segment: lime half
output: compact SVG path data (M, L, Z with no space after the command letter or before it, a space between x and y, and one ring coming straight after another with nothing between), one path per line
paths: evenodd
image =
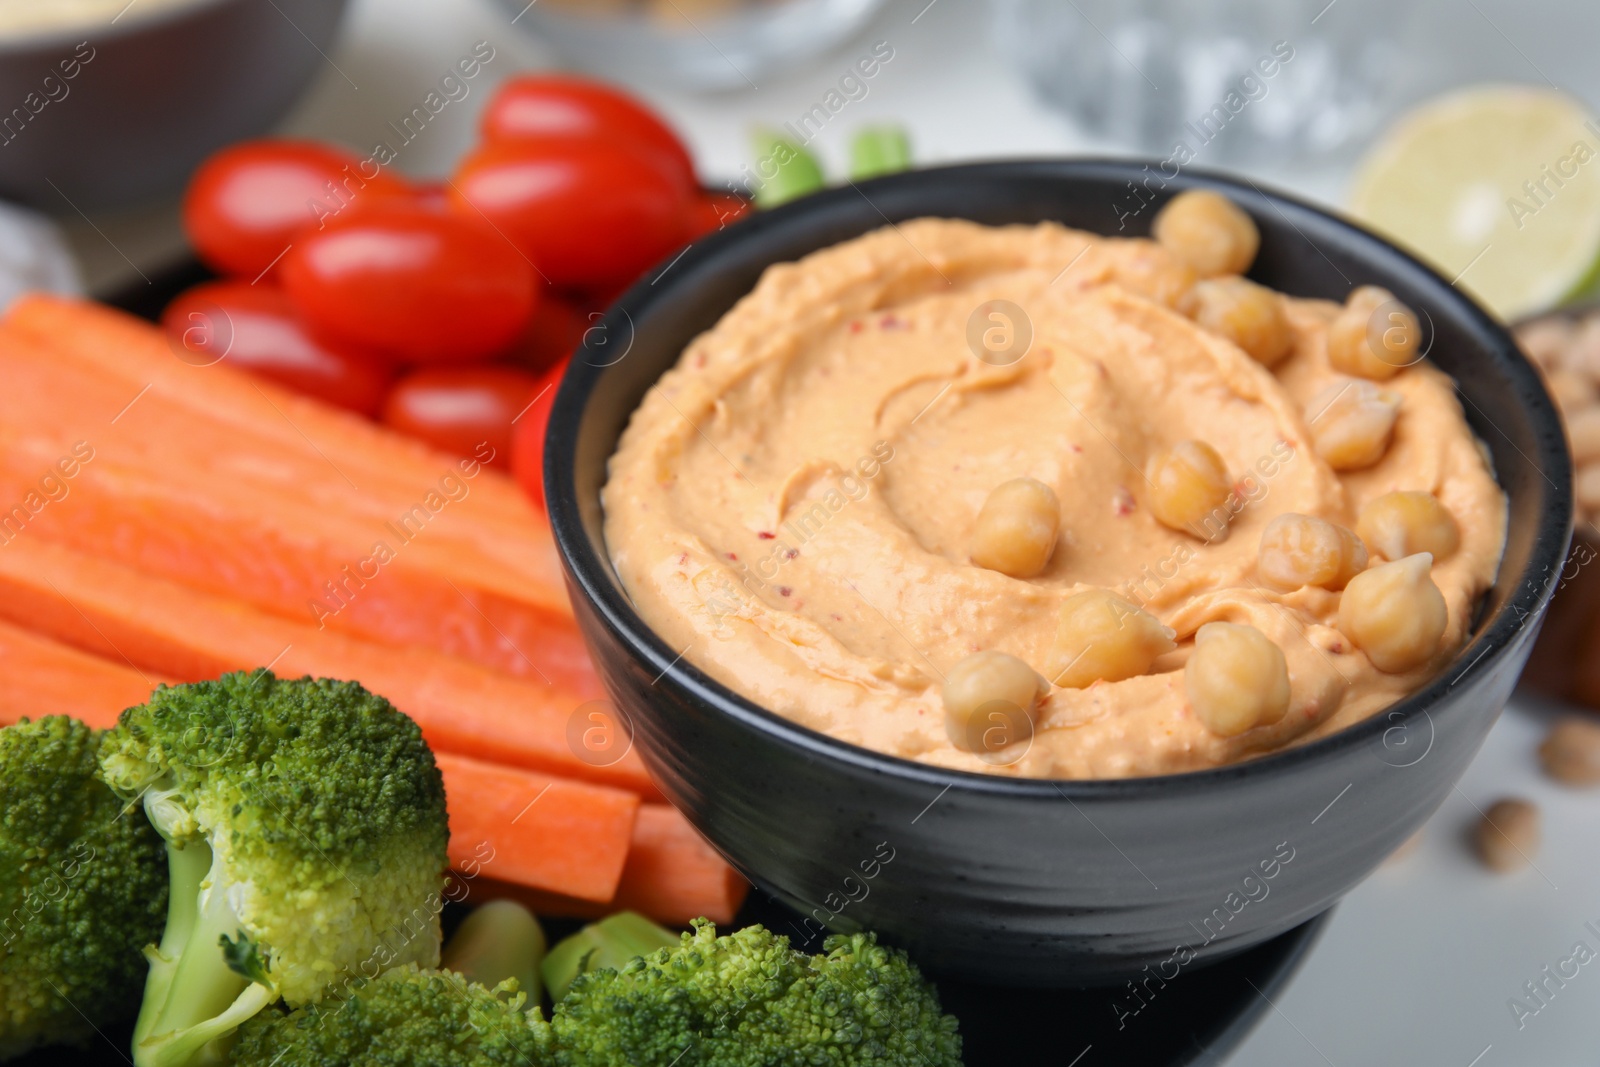
M1401 118L1370 151L1357 170L1349 205L1355 217L1421 256L1503 318L1512 320L1584 294L1600 273L1600 123L1579 102L1554 90L1517 86L1492 86L1454 93L1426 103Z

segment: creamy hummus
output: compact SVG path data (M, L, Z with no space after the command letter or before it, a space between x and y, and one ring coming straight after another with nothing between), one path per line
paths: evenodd
M689 347L640 404L612 459L603 498L609 552L641 616L689 661L763 707L842 740L928 764L1013 775L1066 778L1139 776L1213 767L1332 732L1381 710L1432 676L1464 643L1477 598L1493 582L1503 546L1507 506L1444 374L1422 362L1383 384L1404 398L1392 443L1376 466L1338 474L1313 452L1305 405L1339 376L1328 365L1325 334L1339 306L1316 300L1289 300L1294 349L1270 370L1152 298L1173 261L1151 241L1103 239L1052 224L1000 228L928 218L865 236L768 270L753 291ZM1310 586L1287 594L1267 588L1256 572L1259 535L1274 516L1297 511L1353 528L1362 503L1393 490L1431 490L1459 523L1460 548L1432 568L1450 617L1436 656L1416 670L1383 674L1336 627L1340 593ZM1091 586L1113 590L1175 630L1179 645L1142 676L1047 693L1033 734L998 759L958 749L947 735L940 701L943 673L974 651L1002 650L1046 671L1062 601ZM1249 623L1283 649L1292 683L1289 713L1232 738L1212 735L1187 704L1183 667L1204 622ZM978 512L995 485L1023 475L1044 482L1062 501L1061 536L1043 574L1022 581L970 563L967 548ZM1149 456L1191 437L1211 443L1237 481L1227 536L1205 541L1158 524L1141 498Z

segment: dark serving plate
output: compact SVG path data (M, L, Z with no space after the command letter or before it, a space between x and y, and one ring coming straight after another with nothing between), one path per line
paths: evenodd
M1171 982L1148 981L1137 997L1124 985L1059 990L1015 989L939 978L942 1005L959 1019L967 1063L973 1067L1092 1067L1135 1064L1145 1067L1220 1064L1243 1041L1295 973L1325 927L1330 913L1324 913L1268 942L1216 965L1179 973ZM181 290L213 276L196 262L183 262L153 276L152 284L140 283L107 295L110 303L155 320L167 302ZM42 1049L14 1062L17 1067L110 1067L126 1064L132 1022L106 1030L89 1049ZM757 923L788 935L797 946L820 951L820 938L798 913L759 891L753 892L734 922L734 928ZM552 942L579 928L577 920L543 920ZM465 915L465 907L449 903L443 916L447 931Z

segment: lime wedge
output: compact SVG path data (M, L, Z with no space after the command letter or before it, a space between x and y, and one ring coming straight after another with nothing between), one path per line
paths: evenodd
M1380 138L1358 167L1349 203L1356 218L1416 253L1505 319L1514 319L1580 296L1600 277L1600 125L1579 102L1554 90L1517 86L1490 86L1450 94L1425 103L1403 117Z

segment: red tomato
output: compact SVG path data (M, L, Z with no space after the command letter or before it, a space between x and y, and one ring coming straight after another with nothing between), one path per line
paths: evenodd
M691 156L680 139L654 112L632 97L600 82L560 75L524 75L505 82L490 100L480 121L484 141L558 137L603 139L612 143L646 145L666 159L687 188L698 185Z
M507 240L485 225L413 204L382 203L352 211L322 230L298 240L281 265L284 287L297 310L318 334L420 363L467 362L488 358L505 349L527 326L538 296L534 268Z
M528 256L551 284L560 289L609 290L635 280L644 270L685 243L693 195L651 157L632 148L594 140L548 139L500 142L483 146L464 160L455 176L451 198L461 216L485 218Z
M516 342L505 356L507 362L531 373L540 374L569 356L582 342L584 335L592 321L598 321L598 314L591 320L570 302L558 296L544 294L523 337Z
M542 510L546 509L543 468L545 437L556 394L570 361L569 356L550 369L540 378L531 404L515 424L510 452L512 472L531 501Z
M379 358L322 343L310 335L298 321L286 296L276 289L233 281L201 284L180 294L166 309L161 320L174 344L184 349L180 357L199 366L222 361L312 397L371 416L376 414L394 376L394 369Z
M690 217L691 238L696 238L720 229L735 222L749 214L753 207L750 201L734 193L704 193L691 206Z
M537 376L506 366L427 368L410 373L395 384L383 406L382 421L395 429L418 438L446 452L462 456L481 455L485 443L493 450L488 465L510 470L514 420L525 419L529 404L541 383Z
M191 181L183 203L183 221L187 233L201 259L217 271L254 280L284 253L299 233L338 216L351 204L410 196L406 183L379 170L376 164L339 149L314 142L266 139L244 142L218 152L201 165Z

